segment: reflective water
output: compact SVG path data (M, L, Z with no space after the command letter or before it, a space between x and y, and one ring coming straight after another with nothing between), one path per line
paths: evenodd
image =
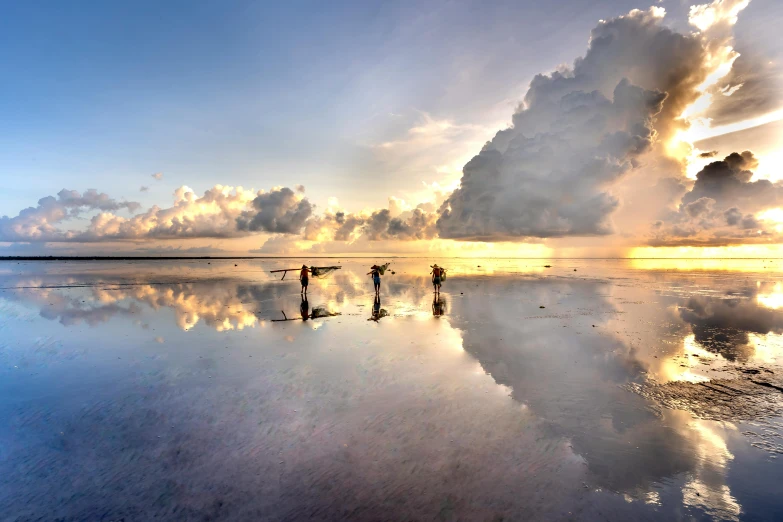
M295 276L280 282L269 270L297 266L301 261L0 262L0 520L255 520L269 519L672 520L783 520L783 400L783 263L779 261L698 262L575 260L448 260L449 275L438 298L432 294L428 260L394 259L376 300L367 271L374 260L341 260L342 270L311 282L305 303Z

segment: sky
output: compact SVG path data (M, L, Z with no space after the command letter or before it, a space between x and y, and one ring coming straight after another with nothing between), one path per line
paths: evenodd
M783 43L775 32L783 20L783 5L774 0L717 0L711 3L570 0L547 5L537 2L288 2L281 6L266 2L21 2L4 6L0 31L0 255L316 255L386 254L534 256L673 255L770 255L783 243L783 171Z

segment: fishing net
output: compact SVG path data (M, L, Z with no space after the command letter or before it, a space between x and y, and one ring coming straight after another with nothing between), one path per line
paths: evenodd
M332 312L325 307L315 307L312 309L311 318L318 318L331 317L336 316L341 314Z
M379 273L383 276L385 272L388 268L390 264L391 263L386 263L386 264L378 266Z
M313 277L322 277L328 275L341 267L311 267L310 269Z
M447 273L446 269L442 267L438 267L440 270L440 277L441 281L445 281ZM431 269L432 267L434 269L436 265L431 265Z

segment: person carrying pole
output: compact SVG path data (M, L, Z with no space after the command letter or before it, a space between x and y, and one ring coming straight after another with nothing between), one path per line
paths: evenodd
M300 280L302 287L301 294L306 296L309 281L309 277L310 271L307 266L303 264L300 273Z
M371 270L367 275L371 275L373 280L375 292L377 294L379 294L380 286L380 280L381 268L377 265L372 265Z
M435 263L432 267L432 280L433 286L435 293L439 293L441 287L441 283L443 271L444 270Z

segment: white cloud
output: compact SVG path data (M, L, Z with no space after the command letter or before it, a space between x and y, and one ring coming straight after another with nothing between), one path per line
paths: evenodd
M638 167L658 137L667 138L682 124L676 121L684 109L698 97L697 89L709 72L704 65L706 54L700 37L678 34L661 24L662 10L644 11L634 10L628 15L602 22L593 30L588 51L569 68L534 78L519 110L513 117L513 127L499 132L464 168L460 187L444 203L437 226L441 237L492 241L545 237L609 234L614 230L610 218L620 203L612 188L633 169Z
M716 0L710 4L696 5L690 7L689 16L689 23L703 32L707 31L717 26L724 25L730 26L736 24L739 12L749 5L750 0Z
M0 241L18 242L61 241L69 240L76 234L58 229L56 225L65 220L79 215L84 212L97 210L107 212L125 209L133 212L139 208L139 203L133 202L119 202L104 193L100 193L93 189L88 190L83 193L77 191L62 189L56 197L48 196L40 199L37 206L24 209L15 217L4 216L0 218Z

